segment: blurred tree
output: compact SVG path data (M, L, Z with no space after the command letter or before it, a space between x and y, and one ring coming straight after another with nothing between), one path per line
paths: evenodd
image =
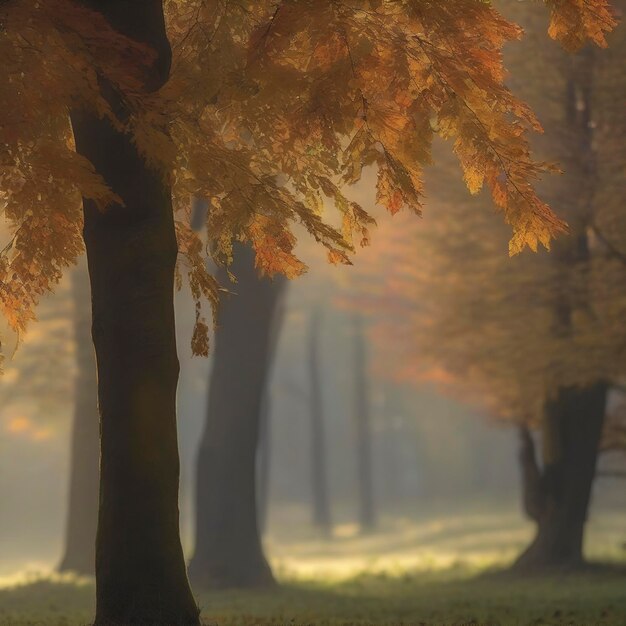
M271 394L267 384L261 401L259 445L258 446L256 468L257 477L256 481L257 499L257 520L260 533L262 537L267 528L269 513L270 487L270 479L272 440L271 433L272 429L271 422Z
M267 1L248 4L163 0L80 0L13 0L0 4L1 174L3 212L14 235L0 257L0 307L15 330L22 333L41 294L51 289L83 249L82 230L89 260L101 423L101 485L96 557L97 600L96 624L139 622L197 624L198 614L186 578L179 533L177 501L179 468L174 399L178 375L172 297L176 260L180 251L195 300L217 301L217 285L207 272L200 240L189 230L189 196L212 198L207 227L217 261L229 262L234 240L250 240L262 272L296 275L305 269L293 253L292 222L301 222L329 250L332 261L346 261L354 233L366 241L371 218L359 205L347 201L339 184L357 181L365 163L378 165L378 201L393 213L404 206L419 211L422 165L427 162L433 132L456 139L456 150L472 191L487 181L496 204L513 227L512 252L548 241L564 227L534 192L533 181L544 168L532 160L522 126L538 127L532 113L502 85L501 46L521 33L483 0L370 2L363 9L331 0ZM569 46L589 38L601 44L613 24L606 0L547 2L553 9L550 32ZM325 224L319 215L323 195L332 199L343 218L342 232ZM194 344L195 352L207 353L208 328L199 309ZM176 224L172 205L186 214ZM74 143L70 137L67 112L71 110ZM82 216L77 194L84 197Z
M311 479L313 522L326 535L330 535L332 531L332 524L327 475L328 462L324 418L323 386L321 379L323 370L320 360L319 352L321 339L320 334L321 314L318 309L314 309L311 315L308 347L310 380L309 401L311 425L310 440Z
M366 340L361 316L357 315L354 319L353 331L354 339L354 363L355 381L354 386L355 398L354 415L355 437L357 460L357 477L359 488L359 523L362 531L368 531L374 528L376 521L372 459L372 441L370 411L368 394Z
M196 548L189 566L190 578L199 586L215 588L259 587L274 584L274 579L262 549L257 518L256 465L263 406L281 318L281 300L285 285L283 276L272 279L257 276L254 251L248 245L235 244L234 259L230 269L236 278L232 288L234 293L223 299L217 320L213 365L210 381L206 424L198 455L196 489ZM227 271L220 269L217 276L225 285L228 281Z
M445 386L490 407L498 417L522 424L520 458L524 483L524 501L528 515L537 522L537 536L515 565L521 571L582 563L583 536L598 453L605 421L607 391L625 378L623 317L626 312L626 267L622 251L626 251L626 230L621 195L626 160L622 103L626 87L623 65L624 27L614 32L612 49L601 52L588 47L573 58L541 38L536 5L501 2L530 33L523 45L509 51L514 85L538 111L547 131L536 148L544 156L561 159L566 175L546 182L541 191L568 221L571 233L555 242L554 252L503 260L504 231L478 211L481 200L468 202L449 178L449 169L440 168L432 174L440 186L432 203L440 205L439 221L427 223L411 238L397 231L390 240L384 266L395 264L394 280L380 285L375 300L383 300L394 314L379 333L403 351L409 377L434 377ZM539 429L543 453L539 462L528 426ZM419 250L419 261L407 262L403 254ZM439 165L447 159L438 154Z
M532 438L523 438L521 457L524 479L525 503L533 501L533 507L526 506L526 512L537 524L537 534L533 542L517 561L516 568L523 570L548 566L577 564L582 561L583 535L605 414L609 381L604 379L600 370L587 381L577 383L554 381L554 387L548 391L543 412L541 429L543 453L543 466L540 470L532 452ZM551 260L558 268L556 272L560 293L553 303L552 332L565 342L576 333L573 317L577 311L594 317L584 276L573 284L572 275L589 266L591 259L589 234L595 216L594 198L596 185L595 154L592 146L593 134L592 100L595 52L587 48L569 63L565 71L564 115L569 150L564 159L570 175L577 176L568 181L568 188L561 190L557 199L570 219L570 235L555 245ZM537 477L528 481L530 467Z
M95 569L95 549L98 508L99 460L99 422L97 400L97 381L95 355L91 334L90 284L86 263L82 262L71 273L72 293L74 301L74 339L77 371L74 384L74 406L70 466L70 483L64 554L59 565L59 572L71 571L83 575L93 576Z

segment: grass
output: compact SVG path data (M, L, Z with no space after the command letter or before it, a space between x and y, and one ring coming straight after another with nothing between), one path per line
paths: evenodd
M617 570L520 580L478 575L476 569L460 566L446 570L392 575L364 573L343 581L330 583L322 580L287 580L276 590L260 592L226 592L197 594L205 623L223 626L338 626L432 624L546 625L583 624L623 626L626 622L626 575ZM0 590L0 624L9 626L76 626L88 624L93 610L93 587L91 583L59 578L33 580L17 586Z
M515 508L480 505L463 508L463 514L429 507L429 514L420 518L392 516L382 519L376 532L360 534L354 525L337 523L332 541L322 537L308 526L308 510L281 510L281 520L275 520L264 543L282 585L273 591L197 593L204 623L222 626L329 626L488 625L492 626L555 625L626 626L626 554L623 548L626 511L609 509L595 513L587 531L586 554L592 559L622 566L580 573L523 580L485 574L506 566L530 540L533 530ZM4 577L0 579L0 626L86 626L93 617L94 591L93 582L46 574L26 575L31 566L10 567L4 559Z

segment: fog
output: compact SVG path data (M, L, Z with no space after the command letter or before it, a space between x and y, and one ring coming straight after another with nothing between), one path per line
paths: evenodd
M523 514L518 463L518 435L515 427L497 422L485 410L444 394L433 382L398 382L373 374L378 356L375 344L368 344L373 493L377 524L365 537L359 534L357 456L354 421L355 397L351 335L353 312L337 299L354 268L328 268L322 254L309 254L310 273L288 285L283 326L270 376L269 505L263 540L274 566L296 575L346 576L370 569L425 568L485 562L507 564L532 536L533 524ZM57 294L47 298L41 307L40 320L12 358L7 360L0 389L3 399L0 468L0 579L5 583L55 571L62 553L67 512L73 376L75 372L70 293L65 282ZM189 347L194 312L187 291L176 294L181 373L178 397L181 466L180 507L183 544L189 556L193 548L193 500L196 454L206 414L207 383L213 359L192 356ZM320 356L326 452L325 462L332 521L331 536L324 536L313 523L311 451L310 376L307 351L307 329L311 314L321 311ZM598 477L594 486L587 545L596 557L619 557L626 540L626 493L619 477ZM600 468L624 469L620 453L602 457Z

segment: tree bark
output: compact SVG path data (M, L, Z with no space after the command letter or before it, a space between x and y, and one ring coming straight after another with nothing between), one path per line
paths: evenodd
M263 552L257 520L256 475L256 457L258 448L262 402L277 338L277 310L284 287L284 278L260 278L256 271L253 251L246 246L236 243L232 270L238 281L232 288L235 294L223 300L220 307L214 350L214 362L210 382L207 418L197 462L196 507L196 549L189 567L191 579L200 586L211 588L246 588L274 585L273 575ZM218 278L223 285L228 281L226 271L220 270Z
M95 356L91 333L91 297L88 271L86 265L82 263L72 272L72 287L74 302L74 333L77 371L74 394L74 412L72 432L69 503L64 554L58 568L60 572L71 571L81 575L93 576L95 572L95 549L98 509L99 462L100 454L97 378Z
M319 361L320 325L320 312L314 311L311 318L309 340L310 380L311 452L311 481L313 513L313 524L321 529L324 534L329 535L332 529L327 476L327 461L322 387L320 378L321 366Z
M516 561L513 569L524 572L557 568L570 568L580 566L583 562L583 538L595 472L599 446L605 415L607 387L603 382L586 388L562 388L556 397L547 404L543 441L545 462L539 480L525 490L537 494L532 498L533 508L526 511L537 521L537 530L534 540ZM525 472L526 476L537 476L535 472Z
M159 173L148 168L128 136L116 131L109 122L84 111L72 111L72 121L77 151L88 158L125 204L100 213L92 201L84 200L84 233L91 283L93 320L92 333L97 357L101 444L100 504L96 548L96 626L130 624L199 625L199 613L188 583L179 535L178 489L179 473L175 401L179 367L176 350L173 301L174 273L177 249L170 190ZM168 78L170 54L160 0L139 0L135 2L92 0L86 4L100 11L121 33L152 46L159 56L152 75L146 77L146 85L155 89ZM112 105L123 111L123 104L114 94L107 93Z
M357 475L359 491L359 523L362 531L368 531L374 528L376 524L376 517L374 503L372 468L371 433L371 424L367 385L367 358L364 333L361 319L358 316L355 320L354 331L355 342L354 346L355 390L355 427L357 462Z

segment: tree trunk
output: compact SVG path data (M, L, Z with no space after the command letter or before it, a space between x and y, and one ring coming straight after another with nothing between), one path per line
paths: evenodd
M74 333L76 352L77 375L75 380L73 429L72 434L69 502L64 555L58 568L60 572L71 571L81 575L93 576L95 572L95 549L98 509L99 461L99 418L98 414L96 362L91 334L91 297L88 271L86 265L82 263L72 272L72 287L74 303Z
M527 493L535 493L535 497L527 498L527 513L537 521L537 531L534 540L515 563L514 569L521 571L576 567L583 563L583 538L605 413L607 386L601 382L585 389L563 388L547 406L543 438L544 454L544 466L539 481L527 482ZM528 477L537 476L537 472L525 470L524 474ZM528 502L533 502L533 508L528 507Z
M255 266L253 250L246 246L236 243L232 270L238 281L232 288L236 294L222 300L215 341L213 370L211 375L206 426L201 443L197 463L196 504L196 549L188 571L196 584L211 588L245 588L273 585L274 579L262 549L257 521L256 476L255 472L262 402L277 336L277 308L284 285L284 278L259 278ZM220 269L219 281L224 285L228 279L225 271Z
M535 443L530 430L526 425L520 426L520 443L519 462L521 473L522 483L523 505L525 513L528 517L536 522L540 520L546 507L546 495L543 488L543 478L541 469L537 459Z
M327 459L324 420L323 396L320 378L321 368L319 360L320 324L320 314L316 311L312 314L309 341L310 379L311 443L311 480L313 512L313 523L322 530L324 534L329 535L332 529L327 478Z
M73 111L72 122L78 152L87 157L125 204L100 212L91 201L84 201L84 234L92 289L93 335L97 361L101 440L100 504L96 548L96 625L137 624L199 625L199 612L190 590L179 535L178 489L179 473L175 401L179 366L176 351L173 302L174 272L177 250L170 191L158 173L148 168L128 136L118 133L109 122L84 111ZM95 0L86 3L102 12L121 33L152 46L159 55L152 74L145 83L155 89L167 79L170 55L160 0L144 0L133 2ZM112 105L123 110L120 99L109 93Z
M355 321L354 335L355 339L354 355L355 381L355 419L357 462L357 474L359 490L359 523L362 531L372 530L376 524L373 493L372 461L371 440L371 429L367 383L367 357L364 333L361 320L358 316Z
M261 404L259 444L257 454L257 514L259 531L262 536L265 532L268 524L270 489L271 449L271 396L268 387L266 385Z
M599 380L579 388L562 386L546 404L542 425L543 470L533 469L532 453L521 454L528 463L525 469L527 512L537 521L537 533L532 543L516 562L513 569L525 571L578 566L583 563L583 537L604 421L608 386L605 381ZM569 175L559 199L564 208L564 216L570 226L570 235L556 241L550 258L558 268L553 332L566 341L573 333L572 317L576 310L594 314L585 287L568 282L572 273L589 262L591 257L587 230L594 217L594 196L598 184L593 136L594 126L592 112L595 53L590 45L579 53L565 58L567 77L564 98L565 129L563 141L565 168Z

